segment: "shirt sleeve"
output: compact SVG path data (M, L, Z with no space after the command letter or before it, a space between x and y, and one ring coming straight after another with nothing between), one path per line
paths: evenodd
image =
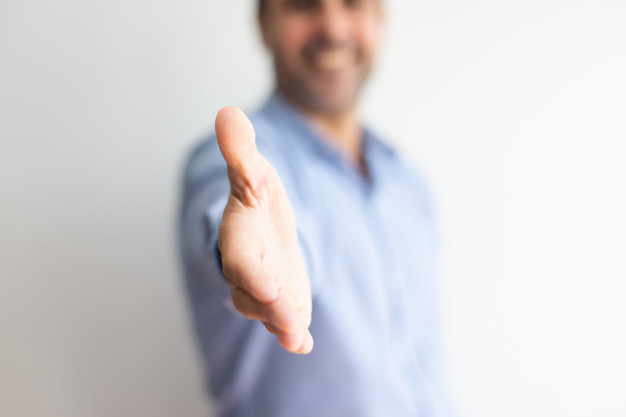
M227 304L230 299L231 290L222 273L217 244L217 237L223 211L230 193L230 185L228 180L226 164L222 158L215 138L211 137L195 148L187 160L185 170L182 191L182 206L180 211L179 228L179 241L187 285L192 298L201 298L211 293L211 295L219 294L221 299Z

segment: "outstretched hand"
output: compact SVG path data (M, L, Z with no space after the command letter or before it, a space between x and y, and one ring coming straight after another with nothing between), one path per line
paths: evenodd
M310 285L304 261L299 250L295 217L282 183L275 169L258 151L255 145L255 134L251 122L239 108L230 106L219 111L215 123L217 139L222 154L228 166L228 175L231 187L231 193L225 208L219 230L218 246L222 257L223 272L232 288L232 300L238 311L248 318L262 321L269 331L277 336L279 342L286 350L296 353L309 353L313 347L313 339L308 329L311 321L312 303Z

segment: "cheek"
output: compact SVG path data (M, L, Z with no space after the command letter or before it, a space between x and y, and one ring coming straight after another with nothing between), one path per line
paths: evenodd
M286 60L292 60L297 58L308 41L310 32L307 24L308 22L304 19L286 19L276 31L275 42L274 44Z
M358 25L359 42L364 53L373 57L378 49L382 31L382 26L379 18L370 18L361 20Z

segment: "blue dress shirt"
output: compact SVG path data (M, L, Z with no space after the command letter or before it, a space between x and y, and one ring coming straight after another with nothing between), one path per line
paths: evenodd
M255 127L257 148L275 167L283 182L296 216L301 250L306 261L312 286L313 306L311 332L316 343L310 355L297 355L286 352L260 322L246 319L235 310L230 301L230 289L221 273L216 247L218 228L230 189L226 166L214 137L203 142L193 151L186 164L180 223L180 243L192 313L218 415L224 417L306 417L391 417L443 415L444 403L438 375L437 319L437 254L431 203L424 183L397 154L365 129L361 151L369 174L364 177L321 133L275 93L263 108L250 119Z

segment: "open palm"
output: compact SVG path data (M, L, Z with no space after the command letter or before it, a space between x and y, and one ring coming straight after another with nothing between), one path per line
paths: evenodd
M314 345L309 329L312 307L310 285L304 261L299 250L295 217L282 183L275 169L257 150L254 142L255 134L251 123L240 109L230 106L220 110L216 118L216 131L219 147L228 167L231 192L224 211L219 231L218 245L222 258L223 272L233 289L232 296L234 305L245 317L258 320L264 323L270 332L276 335L280 343L286 350L297 353L309 353Z

